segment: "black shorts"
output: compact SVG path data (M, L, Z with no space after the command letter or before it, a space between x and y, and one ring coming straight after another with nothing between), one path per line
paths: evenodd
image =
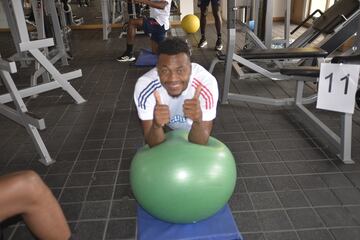
M144 18L143 21L143 29L145 33L145 34L150 35L150 39L156 42L157 43L159 43L165 39L166 31L163 26L160 25L155 19L151 18Z
M201 6L208 6L211 1L211 3L212 6L218 5L217 6L221 5L220 4L220 0L199 0L199 6L198 4L199 8Z

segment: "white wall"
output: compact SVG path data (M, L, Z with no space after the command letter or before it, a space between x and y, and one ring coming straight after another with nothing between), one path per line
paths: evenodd
M283 17L285 16L286 1L292 1L290 0L273 0L273 16L274 18Z
M180 0L180 9L181 15L180 17L181 19L188 14L193 14L194 12L194 0Z
M6 19L6 15L4 11L3 6L4 5L0 4L0 28L8 28L8 24Z

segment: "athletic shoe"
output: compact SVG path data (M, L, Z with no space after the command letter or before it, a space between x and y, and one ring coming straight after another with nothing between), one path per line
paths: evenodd
M216 42L215 50L220 51L223 49L223 46L221 38L218 38Z
M202 48L206 46L207 44L207 42L205 38L201 38L199 44L198 43L198 48Z
M126 53L121 56L115 59L119 62L131 62L135 61L136 58L131 54L128 54Z

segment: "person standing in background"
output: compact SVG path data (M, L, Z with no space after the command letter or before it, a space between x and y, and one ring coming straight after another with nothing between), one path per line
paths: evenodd
M206 23L207 25L206 20L208 9L208 8L210 1L211 1L212 12L215 20L215 24L217 35L217 40L215 46L215 50L220 51L221 51L223 47L221 35L221 27L222 21L221 23L220 6L220 0L202 0L198 0L198 8L199 6L201 11L200 22L201 38L198 47L201 48L205 47L207 44L206 35L205 37Z

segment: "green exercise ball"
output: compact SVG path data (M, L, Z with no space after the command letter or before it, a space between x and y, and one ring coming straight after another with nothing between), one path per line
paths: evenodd
M236 165L231 152L225 145L211 136L207 145L199 145L188 142L188 135L187 131L177 130L167 133L165 142L152 148L145 146L137 152L131 164L130 173L130 181L133 193L139 204L148 212L159 219L174 223L193 223L208 218L225 206L232 194L234 190L236 182Z

